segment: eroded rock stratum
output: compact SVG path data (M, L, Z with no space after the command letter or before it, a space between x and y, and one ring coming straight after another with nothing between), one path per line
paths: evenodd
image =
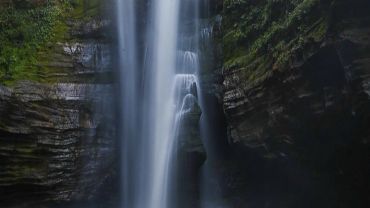
M58 22L49 30L54 32L53 38L43 39L44 43L40 42L39 48L34 56L37 62L24 62L33 69L37 69L38 74L29 76L24 73L35 73L22 71L16 76L8 77L7 87L1 85L0 92L0 164L0 200L1 206L14 207L39 207L57 202L82 201L94 200L96 195L102 197L101 192L103 186L117 176L116 157L115 123L113 102L112 65L110 46L110 39L106 34L110 21L102 16L103 7L96 1L71 1L70 5L55 4L53 9L60 9L64 12L62 17L58 19L50 19ZM21 11L45 7L44 3L31 1L26 8L15 8ZM23 81L31 77L37 77L31 81ZM109 204L109 200L103 197L102 200ZM115 189L114 185L108 188Z
M229 143L236 149L232 150L240 160L238 164L245 167L243 174L234 177L235 182L228 185L236 192L244 191L237 200L256 206L279 207L363 207L369 204L368 197L369 183L367 179L369 158L369 145L370 133L367 127L369 122L369 79L370 69L369 12L370 5L368 1L317 1L313 0L295 1L285 1L224 1L223 31L224 37L224 65L223 69L225 94L223 100L224 109L227 119ZM255 177L255 182L248 181ZM257 197L267 198L253 200Z

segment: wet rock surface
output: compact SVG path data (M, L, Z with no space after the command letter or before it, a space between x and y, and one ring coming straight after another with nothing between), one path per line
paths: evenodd
M0 136L0 154L2 158L0 188L2 205L9 200L9 203L16 202L18 206L32 206L28 203L33 204L56 201L67 201L92 195L105 180L101 179L112 174L106 171L111 169L114 162L112 155L115 143L113 126L109 125L113 120L112 113L109 113L110 86L104 86L94 85L88 86L77 84L59 84L52 86L30 83L21 83L12 90L2 90L0 113L1 117ZM68 86L71 91L64 90L60 91L61 86ZM96 98L97 89L101 97ZM25 199L19 203L18 198Z
M49 43L49 51L40 51L40 60L45 60L38 63L40 68L47 69L47 73L39 75L44 77L45 83L40 83L29 81L19 81L12 87L0 87L0 201L1 207L27 208L32 207L69 207L81 201L80 207L90 202L96 206L102 201L107 205L114 207L110 200L115 196L104 193L106 191L117 192L118 187L113 185L118 177L117 158L115 153L117 144L115 133L115 107L112 100L114 96L112 73L112 63L108 36L102 31L107 31L108 21L99 17L97 12L91 13L88 19L72 16L66 20L67 33L57 43ZM97 9L90 6L89 9Z
M199 123L201 115L201 111L195 97L192 97L191 106L184 114L182 118L181 125L182 131L181 129L178 136L177 153L174 159L176 160L176 189L177 195L172 197L177 197L178 200L174 207L198 207L200 198L200 189L199 172L201 167L206 159L206 153L200 133Z
M370 187L367 177L370 173L368 166L369 160L369 110L369 51L369 16L365 9L370 7L367 1L357 1L353 4L348 1L333 2L327 11L322 7L312 7L324 9L315 15L331 14L328 29L323 38L315 42L312 38L311 43L297 50L286 68L280 68L269 59L263 63L269 71L267 78L251 81L250 75L262 67L254 62L244 67L232 67L224 71L224 84L225 92L223 101L228 127L228 137L231 148L232 163L223 165L230 171L225 171L226 176L225 189L233 207L367 207L370 203L368 199ZM312 14L308 9L295 26L300 27ZM259 53L265 57L272 56L274 45ZM289 42L288 36L275 35L271 43L283 40ZM314 31L315 25L311 25Z

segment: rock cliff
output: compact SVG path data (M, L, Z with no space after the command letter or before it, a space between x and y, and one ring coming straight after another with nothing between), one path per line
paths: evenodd
M109 38L106 34L109 21L101 17L101 8L98 1L73 1L68 14L56 26L56 37L47 41L37 52L37 66L40 79L29 81L14 80L9 87L1 86L0 91L0 164L0 205L8 207L42 207L48 204L58 204L62 207L66 207L66 202L75 201L96 201L95 196L99 195L102 200L109 200L109 196L100 193L104 185L117 175L115 148L117 144L115 134L113 96L112 73L112 65Z
M365 207L369 205L368 197L370 184L366 176L370 174L369 161L369 115L370 31L369 13L370 5L368 1L327 0L323 1L309 0L285 1L241 1L225 0L224 5L223 21L224 65L223 70L225 91L223 101L228 127L228 139L239 168L227 186L240 197L233 198L233 206L268 207Z

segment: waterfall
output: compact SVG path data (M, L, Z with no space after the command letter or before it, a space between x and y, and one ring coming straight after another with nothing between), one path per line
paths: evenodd
M139 128L140 124L139 115L140 107L139 92L139 78L137 52L136 15L135 0L116 0L117 16L117 40L118 44L117 49L117 67L119 68L120 80L120 98L122 127L120 130L120 134L122 138L121 159L121 170L122 174L121 183L121 197L123 207L134 207L132 206L138 199L136 185L136 181L138 180L137 173L139 166L132 160L135 153L135 148L140 142L140 135Z
M150 1L145 29L138 22L141 17L137 8L140 2L135 0L116 0L117 18L118 55L117 65L120 71L121 123L121 141L122 204L122 208L170 208L173 200L171 191L175 185L174 176L176 165L175 153L177 149L177 137L182 126L183 116L197 104L197 73L199 68L198 51L198 29L196 21L198 4L196 0L183 1L179 0L154 0ZM145 43L139 43L139 37L143 38ZM145 31L145 35L140 35L138 31Z

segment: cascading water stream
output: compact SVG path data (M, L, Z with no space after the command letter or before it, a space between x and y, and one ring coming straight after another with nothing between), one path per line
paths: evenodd
M121 111L122 125L121 133L122 139L122 208L172 208L174 194L170 193L175 185L174 179L176 158L177 141L176 140L181 129L184 116L192 110L197 103L198 90L197 75L199 68L198 47L199 31L197 19L198 0L185 1L177 0L152 0L149 15L150 20L146 29L146 40L144 44L145 52L139 51L138 26L136 19L139 19L136 0L116 0L117 10L118 40L118 66L120 70ZM140 59L138 54L145 54L144 61Z
M130 207L135 200L135 174L137 167L133 161L128 160L133 154L133 148L140 142L127 139L130 138L139 138L139 133L136 126L140 125L137 113L139 112L139 81L136 36L136 25L135 0L116 0L117 16L117 40L118 44L117 51L118 57L117 66L119 67L120 77L120 90L121 116L123 125L120 133L123 138L121 152L121 158L126 158L121 161L121 168L122 176L121 181L122 193L121 197L123 207Z

